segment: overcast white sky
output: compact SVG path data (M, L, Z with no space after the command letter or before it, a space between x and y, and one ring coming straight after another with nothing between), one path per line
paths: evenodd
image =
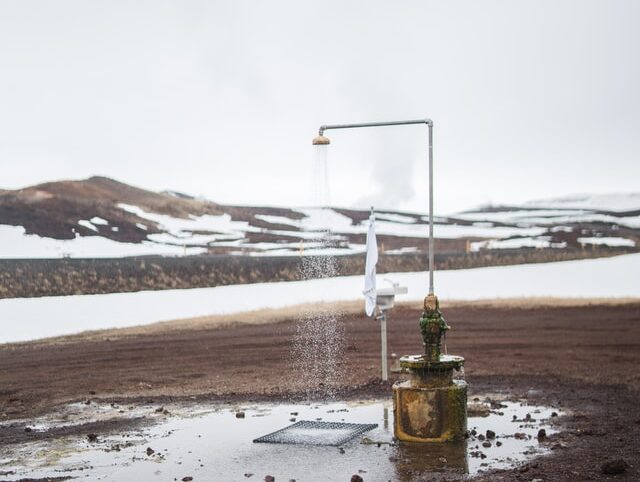
M581 192L640 191L640 1L509 1L276 1L99 1L1 0L0 5L0 188L15 188L47 180L104 175L147 188L180 190L226 203L300 205L309 204L312 140L320 124L430 117L435 120L436 212L450 212L490 201L511 202ZM414 126L329 132L332 142L329 155L332 204L426 210L426 129Z

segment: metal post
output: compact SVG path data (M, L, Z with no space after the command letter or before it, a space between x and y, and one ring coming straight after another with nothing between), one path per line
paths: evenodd
M434 295L434 243L433 220L433 122L428 125L428 139L429 177L429 244L428 248L429 252L428 254L429 258L429 294Z
M382 370L382 381L388 381L387 350L387 335L386 312L381 310L380 320L381 334L381 348Z

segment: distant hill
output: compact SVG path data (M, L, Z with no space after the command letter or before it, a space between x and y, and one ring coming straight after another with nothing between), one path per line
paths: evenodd
M0 190L0 258L113 257L152 254L180 255L202 253L241 255L288 255L303 252L309 254L351 254L363 251L369 211L342 209L255 207L222 205L173 191L155 192L139 188L106 177L93 177L85 180L49 182L18 190ZM585 195L531 202L520 206L489 206L436 219L436 249L440 252L459 252L504 249L566 249L600 245L616 247L635 248L640 240L640 193L635 194ZM387 254L425 252L428 220L424 214L384 210L376 213L378 242ZM331 232L330 243L320 242L328 228Z

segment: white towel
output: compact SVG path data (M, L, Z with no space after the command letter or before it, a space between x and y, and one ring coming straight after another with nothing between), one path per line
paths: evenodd
M374 313L376 305L376 266L378 259L378 253L375 229L375 216L372 210L372 212L369 220L369 228L367 233L366 248L366 259L364 283L365 309L367 316L372 316Z

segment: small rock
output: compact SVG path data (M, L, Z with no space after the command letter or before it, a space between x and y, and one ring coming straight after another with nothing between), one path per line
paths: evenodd
M477 431L474 429L472 429L470 433L474 436L477 435Z
M608 475L617 475L625 473L629 465L622 459L616 459L607 461L601 465L601 473Z
M298 416L299 413L297 412L291 412L290 415L294 416Z
M491 430L487 430L486 433L486 438L490 440L493 439L495 439L496 435L496 433L495 432Z
M480 403L469 403L467 406L467 413L468 417L486 417L490 415L490 408L488 405Z
M478 435L478 439L482 441L485 440L485 436L483 434L479 434L481 435Z
M240 419L241 418L245 418L245 412L243 411L239 411L235 413L235 417Z
M527 413L525 417L526 422L527 421L531 421L532 419L531 414L529 413Z
M255 474L251 473L244 473L244 477L249 478L253 476Z
M340 454L345 454L345 452L344 448L340 447L339 450Z
M482 446L486 448L488 448L492 446L491 442L487 441L486 441L482 443Z
M158 413L162 413L164 411L164 407L160 407L156 409L155 412Z
M147 456L150 456L156 452L150 447L147 447L146 452Z
M24 431L28 433L31 432L32 432L32 428L28 427L26 427L25 426Z
M523 440L527 439L527 435L525 433L517 432L514 434L514 438L518 440Z
M543 440L545 437L546 439L546 430L543 428L542 428L538 431L537 436L538 440Z
M502 447L502 443L501 441L497 441L496 444L496 446L500 447L501 445Z
M290 422L294 422L297 420L295 419L297 418L293 417L289 419Z
M362 477L356 474L353 474L350 480L352 482L364 482Z
M554 411L554 412L551 413L551 417L557 417L558 415L558 413Z
M264 479L264 482L275 482L275 477L270 475L266 475Z
M91 434L87 434L87 438L89 442L96 442L98 438L98 435L94 433L89 433Z
M186 476L181 479L184 482L188 482L193 481L193 477L191 476Z

